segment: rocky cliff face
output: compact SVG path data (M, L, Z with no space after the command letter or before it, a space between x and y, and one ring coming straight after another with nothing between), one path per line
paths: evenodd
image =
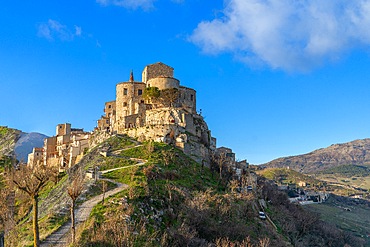
M181 108L162 107L157 109L147 110L145 116L145 124L143 127L131 128L127 128L120 130L119 134L126 134L131 137L136 138L140 141L147 141L149 140L171 144L181 149L193 159L199 163L203 163L208 167L210 163L211 141L211 133L203 117L197 114L192 114Z
M20 137L21 131L15 129L7 128L9 127L0 126L0 156L11 156L13 153L16 143Z
M356 140L351 142L340 144L334 144L326 148L319 149L309 153L301 155L279 158L265 164L262 166L279 168L284 167L288 167L297 171L304 173L313 173L317 172L333 167L343 165L366 165L370 164L370 139L364 139L360 140Z

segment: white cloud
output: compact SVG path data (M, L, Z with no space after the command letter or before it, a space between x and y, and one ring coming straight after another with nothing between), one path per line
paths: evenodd
M315 68L325 62L335 60L348 51L359 46L370 46L370 0L359 0L355 1L341 0L329 1L315 0L227 0L223 16L210 21L204 21L199 24L190 37L190 41L200 46L205 53L216 54L223 52L233 53L237 58L251 65L260 64L266 64L271 67L291 71L305 71Z
M75 36L81 36L82 34L82 28L78 26L75 25Z
M134 9L141 8L145 10L149 10L153 8L154 8L153 3L157 0L96 0L96 2L104 6L112 5L127 8Z
M62 24L57 21L50 19L45 23L41 23L38 27L38 36L41 37L45 38L49 40L53 40L57 38L63 41L70 41L74 39L74 37L83 35L82 34L82 28L77 26L74 26L75 30L71 31L68 27Z

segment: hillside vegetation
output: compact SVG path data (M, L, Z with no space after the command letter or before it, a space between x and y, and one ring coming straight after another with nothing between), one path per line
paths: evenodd
M119 157L132 157L148 160L145 166L140 166L110 172L104 176L122 183L128 184L130 188L97 205L91 215L90 219L80 231L80 236L77 246L257 246L321 246L325 245L340 246L350 242L354 246L361 246L361 241L320 221L316 215L305 211L299 206L290 204L285 194L279 192L266 181L260 180L257 186L253 192L237 193L235 189L235 183L220 178L217 172L201 166L188 157L182 152L168 145L157 143L144 143L144 145L122 151ZM268 222L258 218L259 207L258 198L263 198L268 201L266 211L277 226L277 230Z
M141 145L136 141L124 136L114 136L88 152L81 161L68 172L78 169L90 170L98 166L103 169L122 168L103 174L111 181L105 189L102 181L86 180L87 189L79 199L78 205L95 195L114 188L116 183L128 184L129 188L104 200L95 206L88 221L78 227L77 234L77 243L73 246L95 246L99 247L128 246L254 246L343 246L347 244L354 246L361 246L361 240L319 220L318 216L305 210L297 205L290 204L285 194L279 191L267 181L259 179L252 191L236 192L239 185L235 180L228 180L231 176L224 171L221 179L217 169L213 170L202 166L174 147L161 143L146 142ZM50 182L40 194L40 234L42 240L69 220L68 212L70 200L66 193L69 182L68 175L62 175ZM16 216L17 224L11 246L30 246L32 241L29 200L17 191L16 196ZM260 219L257 214L259 210L264 210L272 221ZM262 198L265 202L265 208L261 208L259 202ZM133 165L132 160L142 161L141 165Z
M332 195L325 203L319 204L311 204L304 207L308 209L319 214L321 219L325 220L325 221L337 226L341 229L351 232L357 236L362 238L366 240L365 246L370 246L370 238L367 236L370 231L370 213L369 215L370 208L370 204L368 201L356 199L356 200L344 197Z
M12 129L4 126L0 126L0 158L3 156L8 156L12 154L14 152L14 148L18 139L19 139L21 132L18 130Z
M366 177L370 176L370 168L369 166L351 165L342 165L340 166L334 167L327 169L324 170L318 173L319 174L340 174L341 176L349 178L354 177Z
M294 170L283 168L269 168L262 170L258 171L258 174L270 180L276 181L277 183L282 184L297 184L301 181L303 181L310 184L314 186L320 185L323 183L322 182L316 179L298 172Z

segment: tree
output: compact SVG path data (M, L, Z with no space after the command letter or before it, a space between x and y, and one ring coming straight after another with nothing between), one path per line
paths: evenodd
M33 224L34 246L36 247L40 246L39 232L38 217L38 203L39 193L44 187L52 176L57 172L51 167L40 164L31 167L25 165L21 165L17 168L13 168L12 175L12 179L17 188L24 192L31 198L33 207Z
M0 233L3 233L3 237L7 239L7 244L12 244L14 240L11 236L15 234L12 234L12 229L13 231L15 226L14 215L14 200L15 194L13 189L12 188L12 181L9 181L6 176L3 181L0 177L0 187L2 187L0 190Z
M163 106L165 106L174 107L174 106L178 99L180 95L179 90L176 88L168 88L170 89L165 89L160 91L160 94L159 99L161 102Z
M76 201L77 199L81 194L84 189L84 179L85 175L81 169L75 171L73 175L69 175L70 177L70 184L67 189L67 192L71 199L71 206L70 210L71 216L71 227L72 239L72 243L75 243L75 212Z
M227 162L227 158L226 153L223 152L219 154L213 154L211 157L211 163L212 161L213 165L216 165L219 171L220 180L222 180L222 175L224 167L225 166Z
M107 192L107 182L104 180L102 180L102 185L101 183L103 197L102 198L102 204L104 204L105 196L106 190Z
M146 89L145 87L143 94L143 98L149 101L151 101L151 103L157 103L158 99L160 95L160 90L156 87L147 87Z

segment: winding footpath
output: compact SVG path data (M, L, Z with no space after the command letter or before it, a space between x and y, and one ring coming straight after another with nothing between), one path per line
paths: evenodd
M63 225L56 231L47 237L41 244L41 246L46 247L52 246L55 247L62 247L67 246L70 240L71 221L69 221ZM101 194L96 196L85 202L77 208L75 212L76 226L78 227L79 225L87 220L94 206L103 200L103 194ZM119 183L109 179L100 179L103 180L108 181L116 184L118 186L114 189L106 192L104 196L106 198L110 196L114 195L128 188L128 185Z
M63 225L56 231L50 235L41 243L41 247L63 247L67 246L70 242L71 235L70 233L71 225L71 221L69 221ZM92 210L97 204L103 200L103 194L100 194L86 201L76 209L75 214L76 228L87 220ZM119 183L115 181L110 179L105 179L103 178L99 180L110 181L118 186L114 189L106 192L104 196L106 198L110 196L114 195L128 188L129 186L125 184ZM101 171L101 175L115 170L131 168L132 167L145 165L147 161L139 159L134 159L139 162L134 165L126 166L107 170Z

